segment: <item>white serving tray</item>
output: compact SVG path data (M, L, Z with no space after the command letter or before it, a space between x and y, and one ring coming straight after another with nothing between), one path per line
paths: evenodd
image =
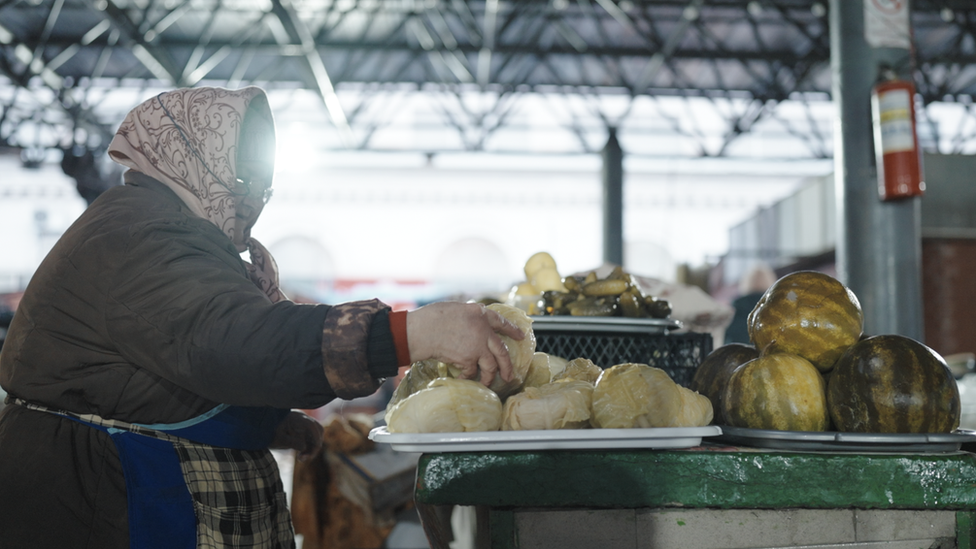
M879 433L781 431L722 426L723 433L714 442L740 446L797 451L822 451L840 453L872 453L876 452L921 453L953 452L960 450L962 444L976 442L976 431L961 429L948 433L909 434Z
M553 331L560 332L569 331L591 333L603 333L608 332L617 333L665 334L682 327L681 322L670 318L665 319L615 317L602 317L568 316L563 315L555 316L531 316L532 322L532 328L534 332L548 332Z
M703 437L722 435L721 427L711 425L702 427L682 428L589 429L563 430L501 431L455 433L388 433L386 426L374 428L368 438L378 443L389 443L396 451L431 453L487 451L502 451L624 449L661 449L688 448L700 445Z

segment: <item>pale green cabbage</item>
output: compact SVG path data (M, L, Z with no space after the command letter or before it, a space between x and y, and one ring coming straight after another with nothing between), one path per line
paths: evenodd
M489 387L503 399L521 390L528 372L536 347L536 338L532 329L532 319L522 310L509 305L499 303L487 304L487 308L493 310L514 324L523 332L524 336L523 340L516 340L504 335L499 335L508 350L513 369L513 375L511 381L506 381L497 373ZM461 369L457 366L449 363L448 367L452 377L460 377Z
M553 355L549 355L549 366L551 375L549 379L555 380L560 378L560 374L564 372L569 362L567 359Z
M525 380L523 384L523 389L530 387L538 387L550 383L552 376L550 365L551 356L545 353L536 351L533 355Z
M432 359L413 363L395 389L386 409L385 417L388 423L391 410L401 401L413 394L427 387L430 381L442 377L453 377L446 364Z
M594 363L589 359L580 357L569 361L564 368L559 374L553 376L553 381L564 379L574 379L588 382L594 385L604 370Z
M591 405L593 385L584 381L574 380L563 380L536 387L526 387L523 392L511 396L505 401L502 417L502 430L580 429L588 427L591 414Z
M442 377L432 380L427 387L408 396L387 412L387 430L392 433L429 433L487 431L497 431L501 425L502 405L498 395L477 381Z
M507 383L497 374L490 387L503 399L507 396L520 390L528 373L536 347L536 338L532 329L532 319L522 310L506 304L496 303L486 307L496 312L514 324L523 332L524 336L523 340L516 340L504 335L500 336L508 350L513 369L513 379Z
M678 385L681 395L682 406L677 418L672 427L695 427L706 426L712 421L714 413L712 403L707 397L685 387Z
M593 414L591 421L594 427L602 428L669 427L674 426L682 407L681 392L678 385L663 370L643 364L627 363L613 366L604 371L595 385L592 402Z

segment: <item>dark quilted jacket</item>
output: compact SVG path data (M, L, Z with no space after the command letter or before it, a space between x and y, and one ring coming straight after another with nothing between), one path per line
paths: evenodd
M126 185L110 189L95 201L61 238L37 270L20 302L0 355L0 384L12 396L50 407L137 423L174 423L194 417L218 404L287 408L316 408L337 397L353 398L374 393L382 378L397 373L386 307L377 300L334 306L271 302L247 277L245 266L228 237L208 221L194 216L171 190L151 178L130 172ZM125 541L125 496L117 456L108 437L78 423L8 405L0 416L0 524L4 532L28 520L32 547L110 547ZM59 509L56 532L35 520L47 509Z

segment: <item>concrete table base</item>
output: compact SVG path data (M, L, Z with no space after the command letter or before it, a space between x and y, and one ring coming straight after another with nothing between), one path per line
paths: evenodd
M942 454L852 454L781 452L722 447L706 447L684 450L497 452L425 454L419 461L415 499L433 549L446 548L450 529L435 511L443 506L470 505L479 508L479 546L496 548L589 547L636 549L674 547L726 548L777 547L887 547L953 547L976 549L974 530L976 506L976 455L965 452Z

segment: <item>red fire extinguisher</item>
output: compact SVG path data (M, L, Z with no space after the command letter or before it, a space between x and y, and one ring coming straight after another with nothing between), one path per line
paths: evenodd
M874 141L877 169L879 194L881 199L887 201L923 195L926 185L922 179L919 150L916 130L916 120L914 104L915 87L910 81L900 80L888 80L875 85L872 90L872 105Z

